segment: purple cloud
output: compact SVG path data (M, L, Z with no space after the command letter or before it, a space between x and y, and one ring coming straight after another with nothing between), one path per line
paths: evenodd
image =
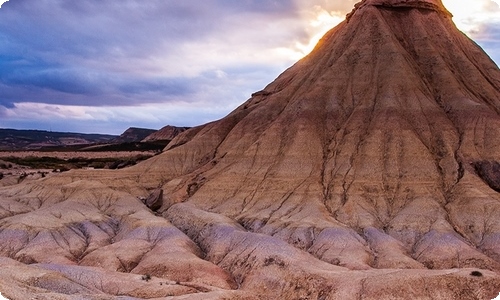
M130 119L131 125L159 128L167 124L195 125L221 117L247 99L251 93L261 89L295 61L318 29L311 25L319 12L339 19L351 9L357 0L279 0L275 1L253 0L236 1L230 0L185 1L163 0L138 1L134 0L83 1L69 0L9 0L0 9L0 127L39 127L48 122L39 111L49 114L55 106L66 106L67 118L63 114L51 115L50 122L63 129L71 128L94 132L103 129L107 132L119 133ZM480 39L494 59L500 59L498 43L499 25L489 22L487 29L489 39ZM94 123L96 130L90 130L89 119ZM48 104L42 110L40 104Z

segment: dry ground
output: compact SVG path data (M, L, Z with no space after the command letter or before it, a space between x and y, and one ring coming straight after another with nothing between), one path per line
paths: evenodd
M68 152L55 151L51 152L41 151L0 151L0 186L8 186L20 183L29 180L34 180L54 174L66 169L77 168L69 161L77 159L84 161L83 165L92 165L92 162L101 161L104 166L106 160L108 165L114 160L117 162L122 161L134 160L139 157L143 158L152 156L156 153L153 151L115 151L93 152L78 152L74 151ZM50 167L50 165L45 165L44 161L48 158L53 158L69 162L59 167ZM24 160L29 160L31 164L23 164L14 162L12 158ZM80 162L78 168L82 167Z

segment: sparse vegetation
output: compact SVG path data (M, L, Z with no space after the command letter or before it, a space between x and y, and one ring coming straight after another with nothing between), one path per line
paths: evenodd
M4 175L1 171L0 174L0 180L3 179Z
M268 266L275 265L279 267L284 268L286 265L286 263L278 257L267 257L264 262L264 266Z
M3 162L1 163L0 164L0 169L10 169L12 168L12 164L8 164Z
M111 144L91 147L80 149L80 151L91 152L114 151L118 152L131 151L151 151L160 152L167 146L169 141L158 141L156 142L131 142L115 144Z
M80 157L65 159L54 157L43 156L41 157L34 156L22 157L6 157L2 159L19 165L28 167L32 169L51 169L58 172L63 172L71 169L90 168L101 169L105 168L112 169L118 169L133 165L140 161L145 160L153 156L153 154L149 155L141 154L142 155L137 155L127 158L107 157L97 158L88 158Z

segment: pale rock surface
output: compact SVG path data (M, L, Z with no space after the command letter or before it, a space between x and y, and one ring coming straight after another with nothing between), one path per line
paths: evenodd
M362 1L346 21L327 33L312 52L223 119L185 131L174 139L163 153L128 169L73 171L0 189L0 292L12 299L407 299L493 299L500 291L500 195L496 188L500 158L500 70L486 54L456 28L440 1ZM163 190L161 206L151 210L142 200Z

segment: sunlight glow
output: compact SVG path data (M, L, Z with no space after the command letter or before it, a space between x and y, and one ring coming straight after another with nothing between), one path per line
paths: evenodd
M468 35L471 36L480 31L483 24L498 21L500 21L500 0L465 0L461 1L451 0L442 0L443 3L448 10L454 15L453 20L459 29Z
M292 49L287 49L283 48L277 49L281 54L285 55L294 61L302 58L311 52L319 41L328 31L342 22L345 18L345 13L337 11L328 11L318 5L314 5L311 10L303 12L305 20L309 20L307 24L306 31L309 34L310 38L306 43L297 41Z
M471 37L481 33L483 24L500 21L500 0L464 0L460 1L452 0L441 0L446 8L454 15L453 20L459 29ZM334 11L328 11L316 4L313 8L303 12L303 18L308 21L306 31L310 37L309 42L301 42L297 41L292 47L275 49L278 54L284 57L287 57L293 61L300 59L310 53L321 38L326 32L337 25L345 19L346 12Z

